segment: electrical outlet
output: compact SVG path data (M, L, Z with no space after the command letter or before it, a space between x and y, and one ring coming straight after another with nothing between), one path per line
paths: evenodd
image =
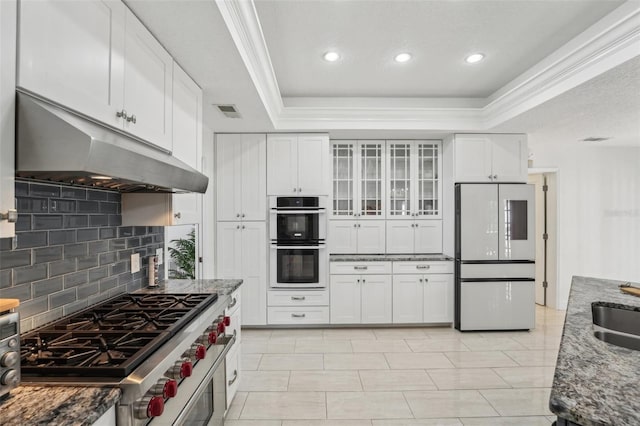
M162 248L158 248L157 250L156 248L156 252L157 262L158 264L162 264L164 263L163 258L163 252L164 252Z
M131 255L131 272L132 274L140 271L140 255L139 253L135 253Z

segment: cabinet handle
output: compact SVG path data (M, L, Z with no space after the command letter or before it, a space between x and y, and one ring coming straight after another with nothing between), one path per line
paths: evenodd
M243 214L242 212L241 217L244 218L245 216L244 212Z
M0 213L0 220L5 220L10 223L14 223L17 222L18 217L17 210L15 209L8 209L6 213Z
M365 279L362 279L362 280L363 285L366 281Z
M293 192L297 192L297 190L294 186L293 191Z
M493 180L493 177L494 176L490 175L487 177L491 180Z
M417 265L416 268L419 269L430 269L430 265Z
M234 370L234 375L233 379L229 380L228 382L228 386L234 385L232 384L237 380L238 376L238 371L236 370Z
M241 229L245 229L245 227L246 226L242 225Z
M306 316L306 314L302 313L304 314L298 314L292 313L291 316L293 318L305 318Z
M237 225L236 229L240 229L240 225Z
M126 121L129 122L133 122L131 123L136 124L137 120L135 114L130 115L132 116L126 117Z
M493 175L493 179L497 179L499 177L497 175Z
M360 279L357 279L357 283L360 283Z
M298 188L298 192L301 192L301 188Z
M353 228L357 228L357 224L352 225L355 227Z
M125 120L129 118L128 117L126 111L126 110L122 109L124 110L116 112L116 117L119 118L124 118Z
M239 218L240 216L239 212L238 214L237 212L236 217Z
M304 296L291 296L291 300L298 301L303 301L307 298Z
M181 218L181 212L177 212L174 214L174 218L179 219Z
M366 270L369 268L366 266L354 266L354 269L357 270Z
M237 299L234 297L231 302L227 307L227 309L230 309L234 307L237 303Z
M361 224L358 224L357 227L360 228L361 226Z
M423 281L422 277L421 279L420 277L419 282L422 283Z

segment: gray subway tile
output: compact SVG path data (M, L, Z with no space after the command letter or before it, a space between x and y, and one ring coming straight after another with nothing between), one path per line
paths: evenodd
M63 218L64 223L63 224L65 228L83 228L88 226L88 215L64 215Z
M14 285L41 280L47 278L47 264L36 264L36 265L18 268L15 268L13 277Z
M29 194L29 190L28 183L24 182L16 181L15 184L15 196L26 196Z
M108 266L105 266L96 268L89 270L89 281L96 281L100 279L105 278L109 276L109 270Z
M126 248L126 240L122 238L118 238L120 239L113 239L109 240L109 250L113 251L122 249Z
M85 308L88 306L88 301L85 299L83 300L78 297L79 300L76 302L68 304L63 306L63 315L69 315Z
M134 237L130 238L127 238L126 243L126 247L129 248L134 248L140 246L140 237Z
M164 235L160 234L156 234L155 236L154 234L154 242L157 243L164 243Z
M63 246L53 246L49 247L39 248L33 250L33 263L41 263L50 262L54 261L61 260L63 256Z
M87 199L90 200L106 201L108 198L108 192L104 191L92 190L88 190L87 193Z
M126 285L127 292L133 292L138 290L142 288L142 280L139 279L137 280L132 281Z
M109 251L109 241L107 240L101 240L99 241L95 241L88 243L88 251L89 255L95 255Z
M0 252L3 251L9 251L13 249L13 238L9 237L5 237L7 238L0 238Z
M102 239L107 239L116 238L117 234L117 228L115 227L102 227L104 228L99 228L99 238Z
M105 215L101 214L102 215L89 215L89 222L90 226L109 226L108 215Z
M48 311L48 296L43 296L36 299L31 300L20 304L20 305L17 309L23 319L29 317Z
M77 258L77 265L78 271L79 271L91 268L98 266L99 260L97 256L89 256L85 257L81 257Z
M54 199L49 199L49 213L76 213L76 200Z
M97 294L99 291L99 284L101 284L97 281L95 282L91 282L87 284L79 285L81 286L76 287L78 300L87 299L89 296Z
M20 323L20 332L23 333L29 331L33 329L33 319L34 318L31 317L27 318L21 318Z
M102 292L95 295L89 297L88 301L90 305L98 303L106 300L110 298L108 291L106 292Z
M64 198L70 198L79 200L83 200L86 199L86 195L87 191L86 189L69 187L62 187L61 192L61 197Z
M7 269L5 270L1 270L0 273L0 289L2 289L7 288L12 286L12 271L11 269Z
M53 293L59 291L63 290L63 281L62 277L57 277L40 281L32 282L31 286L33 297L35 298Z
M45 215L39 215L35 214L37 215L33 215L33 229L37 230L58 229L63 227L63 219L62 215L53 215L49 214Z
M121 201L121 195L119 192L115 192L111 191L109 192L107 192L107 199L108 201L120 203Z
M0 251L0 270L17 267L29 265L31 264L31 250L15 250L13 251Z
M89 228L85 229L78 229L77 232L77 240L78 242L85 241L91 241L98 240L99 237L98 228Z
M115 215L109 215L108 218L108 225L111 226L121 226L122 224L122 216L119 214Z
M147 227L145 226L135 226L134 229L134 235L137 236L142 236L147 234Z
M127 272L125 273L119 274L117 277L119 285L122 285L127 284L133 281L133 275Z
M119 227L118 230L118 237L122 238L123 237L129 237L134 235L133 232L134 232L133 227L129 226L125 226L123 227Z
M48 199L39 198L17 197L17 208L18 212L27 213L44 213L48 212Z
M33 320L33 326L37 328L60 318L64 315L63 308L59 307L57 308L38 315L36 315L32 318Z
M49 301L50 309L54 309L63 305L77 301L76 290L74 287L69 289L65 290L49 295Z
M111 264L116 262L117 258L117 253L115 252L106 252L108 253L103 253L99 254L99 264L102 265L106 265Z
M30 186L30 196L51 197L60 197L60 185L47 185L31 183Z
M112 289L118 286L119 282L117 278L118 277L109 277L111 278L102 279L100 282L100 291L101 293Z
M100 202L100 206L99 209L101 213L113 214L117 214L118 212L118 203L106 202Z
M64 247L64 255L65 259L69 259L86 256L88 253L88 244L83 242L84 243L70 244L66 244Z
M76 271L76 262L75 257L71 259L66 259L59 261L49 263L49 273L50 277L55 277L55 276L67 274Z
M18 213L18 219L15 225L15 230L16 232L27 231L31 230L32 226L32 216L29 214L20 213L19 215Z
M134 250L132 249L129 249L125 250L121 250L117 252L118 254L118 260L130 260L130 256L134 253Z
M61 231L49 231L49 239L50 245L64 244L75 243L76 241L76 234L75 230L63 230Z
M129 261L122 261L117 263L110 266L110 275L115 275L129 271Z
M141 238L141 245L145 246L148 245L153 244L153 237L154 236L150 235Z
M47 231L30 231L28 232L21 232L16 234L17 240L17 248L29 248L47 246Z
M112 289L108 292L110 296L110 297L114 297L120 294L126 293L127 291L127 286L119 286L117 287Z
M96 201L83 201L79 200L81 201L77 201L77 212L80 213L98 213L99 211L99 203Z
M15 299L19 299L22 303L22 301L26 301L32 299L31 283L27 283L29 284L24 284L15 286L0 290L0 297L2 298Z
M68 288L84 284L88 282L88 270L76 272L64 276L64 288Z

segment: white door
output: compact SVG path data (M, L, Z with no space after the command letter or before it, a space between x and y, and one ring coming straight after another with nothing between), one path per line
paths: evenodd
M241 290L242 304L242 320L244 325L266 325L266 314L267 304L266 300L267 292L267 253L266 222L242 222L241 227L242 252L241 257L242 268L240 277L244 280Z
M498 191L499 207L499 225L498 229L499 255L500 260L535 260L535 190L533 185L525 184L501 184Z
M393 275L392 303L393 323L418 323L423 322L423 285L420 281L423 275Z
M129 116L136 119L125 120L124 129L129 132L167 151L172 151L172 122L171 118L172 106L172 81L173 59L153 36L128 8L126 11L124 93L124 108Z
M491 142L487 135L456 135L454 143L454 163L455 171L454 182L458 183L467 182L492 182L492 167Z
M386 253L414 253L414 228L415 220L394 220L386 222Z
M386 231L386 222L383 220L361 220L357 222L357 251L351 251L347 253L376 254L385 253L385 249L386 241L385 237Z
M298 170L298 193L305 195L329 195L331 163L331 154L328 135L298 135L298 142L297 160Z
M489 184L459 185L460 221L461 260L498 260L498 192L497 185Z
M414 253L442 253L442 220L416 220L414 226Z
M216 219L219 221L236 221L240 220L241 210L242 177L241 148L242 135L238 134L218 134L216 137L216 153L215 157L216 165Z
M431 322L438 323L453 322L453 291L454 287L452 274L429 274L423 276L424 304L424 322L427 323Z
M517 182L526 183L528 171L527 167L528 149L526 135L521 135L491 135L492 147L492 173L494 178L494 182Z
M125 5L118 1L21 1L19 13L19 39L18 78L17 85L74 110L112 126L122 128L124 121L115 114L123 109L124 41Z
M298 174L297 135L281 134L269 134L267 137L267 195L296 195L298 192Z
M241 160L241 191L235 195L241 199L241 209L240 213L243 220L265 220L267 215L266 196L266 136L263 134L247 134L242 136L241 152L240 156Z
M392 280L390 275L361 275L361 323L389 324L392 320Z
M222 279L231 279L241 277L242 269L242 265L241 261L242 257L242 240L241 235L240 222L218 222L216 228L216 258L217 270L216 275Z
M172 126L173 136L173 151L172 155L196 170L201 170L202 123L202 91L192 79L179 67L177 63L173 62L173 93L172 97L173 107L173 122Z
M330 320L331 324L353 324L360 323L361 319L361 276L357 275L330 275Z
M535 325L535 299L534 280L529 281L475 282L461 282L461 330L507 330L532 329Z
M327 238L329 245L329 254L350 254L357 253L358 245L358 231L357 226L359 222L354 220L329 220L329 232Z

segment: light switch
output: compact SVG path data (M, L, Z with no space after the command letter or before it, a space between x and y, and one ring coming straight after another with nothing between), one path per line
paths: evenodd
M131 272L132 274L140 271L140 255L139 253L135 253L131 255Z
M157 262L159 264L163 264L163 252L164 252L162 248L158 248L157 250L156 248L156 252Z

